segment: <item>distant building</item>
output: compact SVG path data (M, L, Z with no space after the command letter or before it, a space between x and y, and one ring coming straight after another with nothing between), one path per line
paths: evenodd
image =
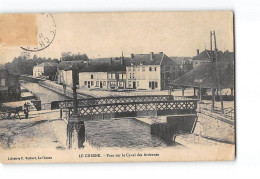
M34 77L39 78L44 76L51 80L54 80L56 78L57 68L58 64L57 63L49 62L45 62L43 63L42 63L38 65L33 67L33 75Z
M126 87L126 72L125 70L123 71L116 71L108 72L108 88L113 89L125 89Z
M193 59L190 57L170 57L178 66L178 71L179 69L178 75L179 77L193 69Z
M119 57L121 58L115 57L117 58L101 58L90 60L89 66L88 66L83 70L79 73L79 83L80 87L84 87L88 89L92 89L96 88L103 89L124 89L126 86L126 71L124 63L130 61L130 59L129 58Z
M126 69L127 81L126 87L132 89L142 89L159 90L168 89L170 81L177 78L178 76L178 67L174 61L167 56L162 52L158 54L154 54L152 51L150 54L131 54L131 59L130 63L126 65Z
M79 85L80 87L84 87L88 89L94 89L98 88L103 89L107 89L108 87L108 76L107 72L80 72L79 75Z
M197 55L193 57L193 68L196 68L203 63L207 62L211 62L212 60L211 56L214 55L214 51L208 50L205 49L204 51L200 53L198 48L197 50ZM218 55L221 55L223 52L222 51L218 51Z
M21 96L21 92L19 80L19 76L18 75L10 74L6 68L4 66L0 65L0 102L4 102L19 101Z
M63 84L68 86L72 86L73 83L72 78L72 67L75 63L75 65L78 64L80 68L83 68L86 64L81 60L77 61L61 61L58 66L57 76L57 80L58 84Z

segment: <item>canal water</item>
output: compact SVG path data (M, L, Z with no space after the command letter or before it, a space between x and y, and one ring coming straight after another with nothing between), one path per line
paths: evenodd
M65 96L50 90L41 86L37 83L26 82L22 81L24 82L20 82L22 86L23 86L33 93L35 95L40 99L42 104L51 103L53 101L58 101L62 100L71 99Z
M103 120L95 121L85 121L86 140L89 144L95 147L110 147L133 148L137 148L158 147L165 147L174 144L167 144L162 140L157 137L150 134L150 126L142 123L134 119L126 118L120 119Z
M124 118L120 119L101 120L95 121L88 121L84 122L85 130L86 142L90 144L91 146L99 148L102 147L115 147L136 148L159 147L165 147L169 145L162 140L157 137L151 135L149 126L138 121L134 119ZM50 90L40 86L36 83L25 82L21 82L22 85L38 97L41 99L42 104L51 103L52 101L56 101L70 99L67 97Z

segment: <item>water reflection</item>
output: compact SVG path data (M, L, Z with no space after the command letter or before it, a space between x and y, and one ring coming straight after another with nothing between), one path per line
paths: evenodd
M173 140L173 134L169 135L168 138L169 142L165 142L165 141L156 136L151 134L151 130L149 125L144 124L134 119L123 118L121 119L99 120L99 121L85 121L86 137L86 141L91 145L95 147L112 147L131 148L135 148L158 147L164 147L174 145Z

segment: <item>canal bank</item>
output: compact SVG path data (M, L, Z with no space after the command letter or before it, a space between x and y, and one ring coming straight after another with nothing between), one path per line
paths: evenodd
M40 85L38 84L40 83L34 83L25 81L21 81L21 86L25 88L30 92L36 96L40 99L42 104L52 103L50 102L55 101L67 100L70 99L70 98L66 96L44 87Z
M60 94L66 96L70 98L73 98L73 90L69 87L68 87L64 89L63 86L60 85L48 80L44 80L46 81L39 81L38 84L43 87ZM92 96L85 94L77 92L79 93L77 93L78 99L82 99L89 98Z

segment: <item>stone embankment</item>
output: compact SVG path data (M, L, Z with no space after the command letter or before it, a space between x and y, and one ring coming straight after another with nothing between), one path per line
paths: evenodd
M73 92L71 88L70 87L66 87L65 91L62 86L53 82L47 80L45 81L39 81L38 83L39 85L48 89L56 92L60 94L64 95L68 97L73 98ZM78 93L77 93L79 99L84 99L90 97L92 97L86 94Z

